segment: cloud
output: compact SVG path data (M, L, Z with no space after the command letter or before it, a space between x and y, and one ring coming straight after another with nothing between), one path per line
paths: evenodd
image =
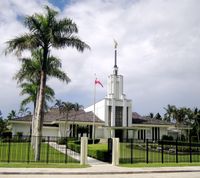
M194 0L189 1L185 0L176 0L172 1L158 0L124 0L120 1L114 0L105 1L75 0L66 5L60 11L59 17L70 17L75 21L79 28L79 34L80 38L91 46L91 51L87 50L83 53L79 53L74 49L67 48L60 50L52 50L52 53L62 59L63 69L73 81L67 85L51 79L49 83L55 90L57 96L61 98L73 100L85 105L92 104L94 73L96 73L98 77L105 85L108 75L112 73L114 58L113 39L118 40L118 59L119 73L124 75L124 90L127 97L133 100L133 110L143 114L147 114L151 112L163 112L163 108L168 104L175 104L179 106L193 107L195 106L200 107L200 87L199 80L200 72L199 68L200 64L200 55L199 51L200 41L200 13L199 11L200 1ZM16 1L0 1L0 6L3 6L0 16L0 34L2 38L0 41L0 51L5 47L4 42L26 31L18 17L23 15L41 11L45 1ZM3 68L0 73L0 80L5 86L1 86L0 105L0 110L13 110L12 99L7 99L7 106L3 105L2 98L10 93L14 93L14 97L19 101L18 92L15 81L11 79L14 72L18 68L15 56L7 56L1 55L0 63ZM98 89L98 100L106 95L106 89L102 90Z

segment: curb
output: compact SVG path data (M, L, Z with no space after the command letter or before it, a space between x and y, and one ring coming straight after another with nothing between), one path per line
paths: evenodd
M153 171L150 170L146 171L119 171L111 172L113 171L107 172L18 172L14 171L4 172L0 172L0 175L103 175L120 174L149 174L166 173L183 173L196 172L200 172L200 170L173 170Z

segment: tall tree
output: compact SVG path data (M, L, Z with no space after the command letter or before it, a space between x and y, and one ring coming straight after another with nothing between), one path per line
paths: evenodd
M160 114L161 113L157 113L155 116L155 119L160 120L162 120L162 118Z
M73 105L74 107L73 103L69 102L62 102L61 111L61 112L63 115L65 119L64 131L64 135L66 138L67 134L67 124L69 116L70 111L74 110L73 109Z
M14 119L18 117L17 114L18 113L14 110L11 110L8 114L7 118L9 119L7 120L11 120Z
M175 107L177 106L171 105L167 105L167 108L164 108L166 112L164 115L164 120L168 121L169 122L175 121L174 120L174 114L177 108Z
M18 114L20 117L26 116L27 115L31 115L31 110L30 112L29 107L21 106L19 111Z
M15 38L7 42L8 46L6 52L14 52L19 55L22 51L27 50L32 50L38 48L42 48L42 56L40 76L40 84L39 89L36 106L35 119L36 117L35 132L36 139L35 146L35 159L36 161L40 160L40 151L42 131L42 127L44 115L44 108L45 92L47 76L47 65L49 62L48 58L51 48L75 47L79 51L83 52L85 48L89 48L89 46L78 38L76 35L78 33L78 29L75 23L71 19L65 18L61 20L57 19L58 12L46 6L45 8L47 13L43 15L44 14L39 14L35 13L34 15L26 17L25 22L26 27L31 31L23 35Z
M37 94L39 87L35 81L34 83L34 80L29 81L31 82L25 82L20 84L21 89L22 89L20 94L23 95L27 95L27 97L22 100L21 105L22 108L26 106L27 104L32 103L33 103L33 111L35 111L37 96ZM48 86L46 86L45 91L45 96L44 107L46 111L48 109L48 105L47 102L52 102L54 98L55 93L53 89Z
M154 113L150 112L152 113L149 113L149 117L152 118L154 118Z
M2 133L8 130L7 127L7 120L3 119L2 113L0 109L0 135L1 137Z
M62 112L62 100L60 99L56 99L55 105L54 106L59 109L59 113L61 114ZM61 132L60 119L61 119L59 116L59 136L61 136Z
M73 105L73 109L75 112L75 114L73 120L73 126L74 126L77 114L79 110L83 109L83 105L81 105L78 103L74 103ZM70 132L73 132L71 131L75 132L75 130L72 130L76 127L73 127ZM74 134L73 133L73 135L74 135Z
M200 110L197 108L195 108L193 112L193 129L196 134L197 140L199 143L200 137Z

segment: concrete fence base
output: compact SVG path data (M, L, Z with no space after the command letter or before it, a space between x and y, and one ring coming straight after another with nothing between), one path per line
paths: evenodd
M120 151L119 138L112 138L113 143L112 148L112 165L116 166L119 165L119 161Z
M88 138L86 137L81 137L81 145L80 160L80 164L83 165L87 165L88 163L87 155L88 153Z
M119 138L112 138L112 165L116 166L119 165L120 149ZM88 163L88 156L87 158L88 150L88 138L86 137L81 137L81 144L80 159L80 164L83 165L87 165Z

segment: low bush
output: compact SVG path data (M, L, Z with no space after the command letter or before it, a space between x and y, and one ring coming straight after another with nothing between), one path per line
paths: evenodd
M80 144L75 143L78 141L70 141L67 143L67 147L72 150L78 153L80 153Z
M162 136L162 140L173 141L173 137L172 136L164 135Z
M98 144L100 141L100 139L95 139L94 142L94 144ZM88 139L88 144L93 144L93 139ZM79 144L80 146L80 142L82 141L78 140L73 142L76 144Z
M108 152L107 150L98 150L88 149L88 154L89 156L99 160L102 161L106 162L110 161L111 156Z

